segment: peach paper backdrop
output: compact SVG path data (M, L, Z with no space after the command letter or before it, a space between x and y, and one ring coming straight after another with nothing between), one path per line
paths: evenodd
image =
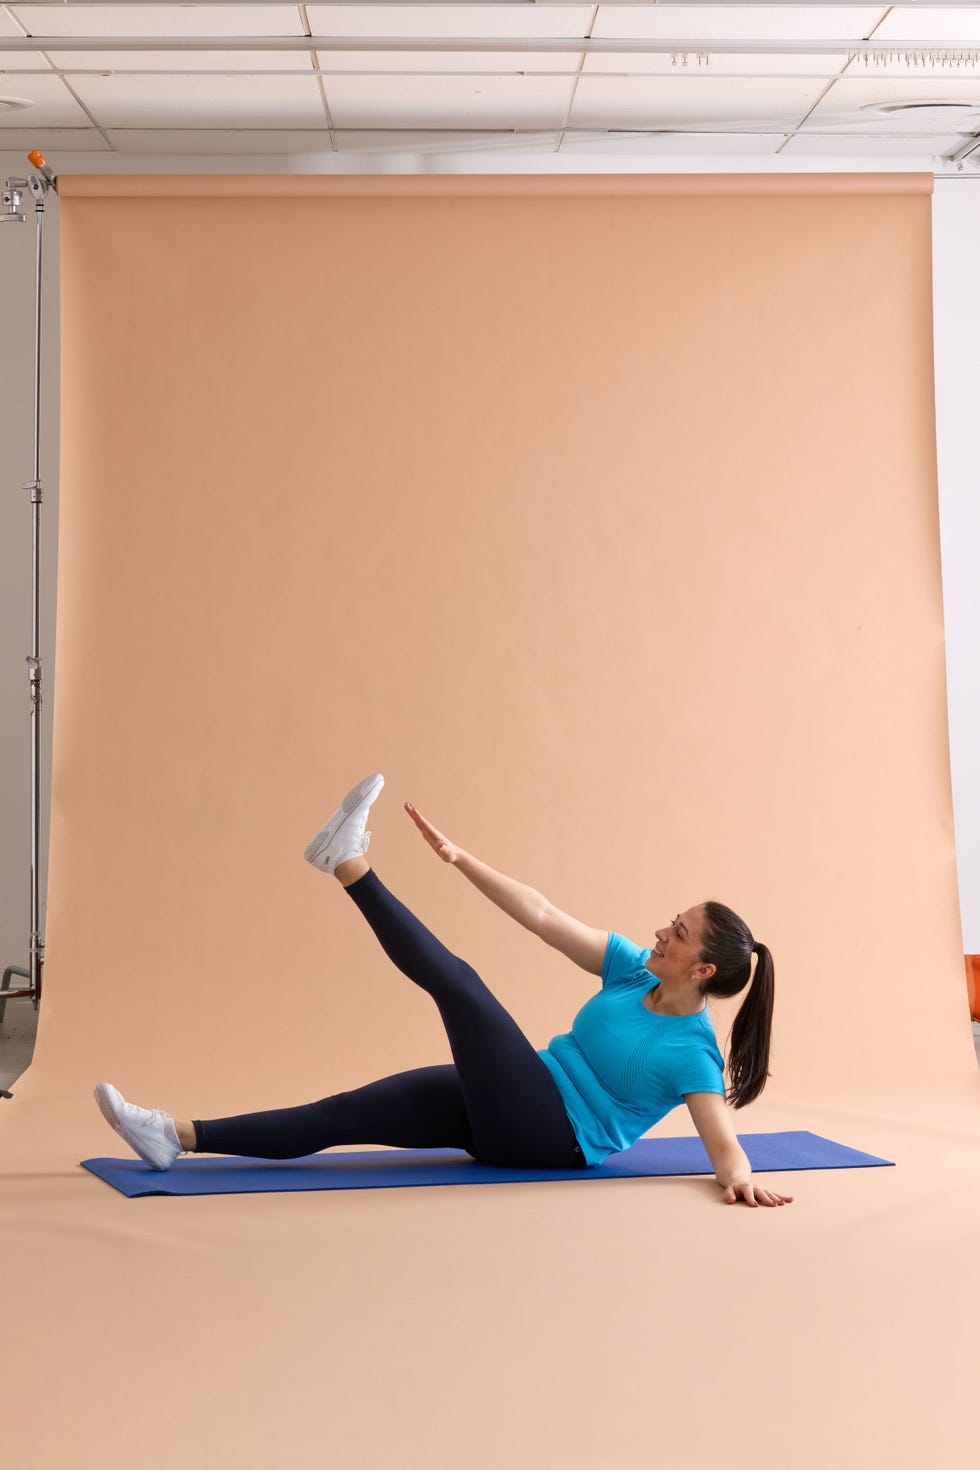
M947 739L932 369L930 175L819 175L794 178L74 179L62 184L63 428L56 698L46 977L35 1063L2 1113L6 1227L31 1269L12 1272L15 1361L43 1372L48 1411L5 1433L10 1461L43 1466L482 1470L874 1466L967 1470L980 1428L968 1364L977 1311L978 1081L963 977ZM796 1201L780 1211L725 1207L713 1178L126 1201L77 1165L121 1150L90 1097L103 1078L134 1100L191 1118L295 1105L403 1068L451 1059L434 1004L393 969L341 889L303 864L303 846L353 781L377 768L388 784L372 815L371 860L388 886L484 976L538 1047L568 1026L597 983L512 923L427 849L400 808L409 799L461 844L585 920L644 942L679 909L713 895L740 910L776 958L772 1079L760 1102L734 1116L740 1134L802 1128L894 1160L896 1168L766 1175ZM723 1050L738 1002L711 1007ZM656 1134L693 1132L682 1108Z

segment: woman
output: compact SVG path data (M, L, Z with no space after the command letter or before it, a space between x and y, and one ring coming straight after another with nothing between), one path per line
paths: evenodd
M643 950L622 936L588 928L553 907L541 894L487 867L444 837L407 802L404 807L430 846L510 916L603 981L603 988L576 1016L572 1031L537 1052L469 964L450 953L384 886L364 858L372 835L365 830L369 810L385 783L377 773L354 787L306 849L306 861L340 881L397 967L434 998L445 1025L455 1063L414 1069L298 1107L210 1120L177 1122L164 1112L129 1105L112 1085L100 1082L94 1094L105 1119L153 1169L167 1169L183 1151L271 1158L303 1157L339 1145L371 1143L406 1148L455 1147L486 1163L532 1168L587 1168L631 1144L688 1095L724 1093L723 1066L703 997L736 994L748 983L751 952L758 952L757 978L732 1030L733 1106L749 1103L765 1087L772 1009L772 960L764 946L754 944L744 923L722 905L710 903L690 909L656 934L657 945ZM724 1180L727 1202L778 1205L791 1200L753 1183L747 1161Z

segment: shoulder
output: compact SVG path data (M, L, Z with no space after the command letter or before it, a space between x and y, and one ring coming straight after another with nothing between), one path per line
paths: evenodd
M610 931L608 938L607 951L607 959L611 959L621 966L631 965L635 968L643 968L652 951L649 947L644 948L629 938L614 931Z
M643 970L651 952L650 948L643 948L625 936L614 931L609 931L608 939L602 973L603 984L631 977Z

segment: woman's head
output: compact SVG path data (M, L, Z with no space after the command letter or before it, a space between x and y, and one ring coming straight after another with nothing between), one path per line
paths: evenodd
M667 990L682 989L689 994L703 994L703 985L714 974L714 965L702 962L702 948L704 936L705 916L701 904L676 915L671 924L655 932L657 944L653 947L648 968L664 982Z
M755 941L745 921L729 907L711 899L698 907L701 917L699 963L704 967L713 966L713 973L700 984L701 992L710 997L728 998L741 992L749 984L753 952L758 956L750 989L734 1020L728 1065L732 1083L729 1099L735 1109L742 1108L759 1096L767 1082L774 997L774 970L772 957L766 946Z

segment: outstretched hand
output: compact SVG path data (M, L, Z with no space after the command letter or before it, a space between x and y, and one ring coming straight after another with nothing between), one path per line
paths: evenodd
M733 1181L725 1191L724 1197L726 1204L734 1204L744 1199L750 1205L756 1207L760 1204L773 1207L793 1202L794 1197L787 1197L756 1184L751 1178Z
M444 862L456 865L463 850L451 842L419 813L410 802L405 802L404 807L427 842Z

